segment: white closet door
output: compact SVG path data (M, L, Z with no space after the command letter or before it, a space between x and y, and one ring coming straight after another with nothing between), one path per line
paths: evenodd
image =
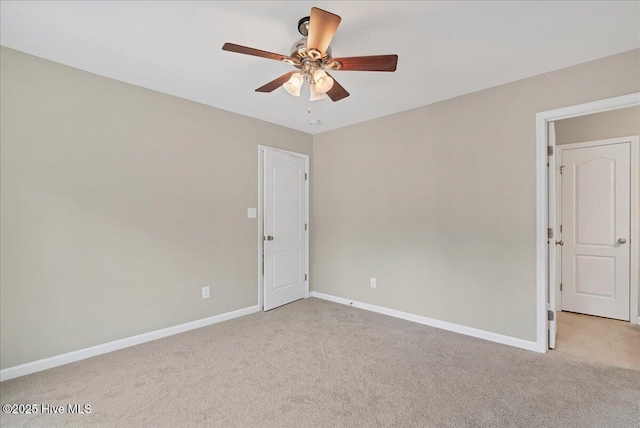
M562 253L562 310L619 319L629 321L630 278L630 143L620 143L563 150L562 201L563 248Z
M277 151L265 150L264 183L265 187L264 232L264 311L269 310L305 297L305 263L306 259L305 206L306 195L305 180L305 159Z

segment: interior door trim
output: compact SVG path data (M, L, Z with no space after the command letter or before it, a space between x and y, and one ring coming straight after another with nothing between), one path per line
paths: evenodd
M536 263L536 351L542 353L548 352L548 314L549 270L548 259L550 255L555 257L555 251L549 248L548 241L549 198L555 197L555 190L548 188L548 159L550 150L555 150L555 146L549 148L548 127L549 122L631 107L640 106L640 91L628 94L550 110L537 112L535 116L536 126ZM632 206L632 225L637 230L631 230L636 242L632 242L632 263L638 262L638 233L637 229L638 213L638 206ZM635 305L631 310L631 322L640 323L640 315L638 311L637 293ZM633 164L637 167L638 152L637 145L632 145ZM632 284L638 284L638 273L636 263L635 271L631 272ZM632 176L634 181L631 185L636 185L638 175L637 168L632 168Z
M310 169L310 159L309 155L299 153L273 147L262 145L258 145L258 207L257 211L258 227L258 305L260 311L264 310L264 298L263 289L264 285L263 268L263 246L264 214L263 210L264 204L264 155L266 151L279 152L304 159L305 163L305 172L306 176L305 185L305 222L307 226L305 233L305 271L306 275L305 284L305 298L308 298L310 293L310 278L311 278L309 266L310 230L311 228L309 206L310 195L309 191L311 178Z

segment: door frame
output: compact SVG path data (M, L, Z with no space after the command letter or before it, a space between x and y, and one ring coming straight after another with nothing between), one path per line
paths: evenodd
M258 300L259 310L264 310L264 296L263 289L264 285L263 266L263 247L264 214L263 209L265 204L264 197L264 153L267 151L277 152L301 158L305 160L305 172L306 176L305 185L305 222L307 226L305 233L305 271L306 275L305 288L305 298L309 297L310 272L309 267L310 228L311 230L309 207L310 196L309 191L311 178L310 169L310 159L309 155L263 145L258 145L258 207L257 211L258 225Z
M549 141L548 129L549 122L636 106L640 106L640 92L536 113L536 352L545 353L549 350L548 329L549 269L549 257L556 257L555 245L548 245L549 211L549 197L555 198L555 189L549 189L548 153ZM632 309L630 315L631 322L640 323L638 311L638 211L637 204L631 207L632 234L631 239L631 270L630 274L631 288L635 284L636 292L635 297L630 303ZM637 187L638 175L637 164L638 153L636 148L635 154L632 150L632 180ZM556 156L555 145L552 150Z
M640 320L638 318L638 283L638 219L638 174L640 166L638 144L639 146L639 136L620 137L558 145L555 150L556 158L560 160L564 151L580 148L585 148L611 145L629 143L630 147L630 240L630 290L629 319L632 324L638 324ZM557 208L561 205L561 199L560 180L557 179L557 170L553 172L556 176L555 194L549 197L555 199ZM552 288L558 297L560 296L559 283L557 276L553 281ZM562 305L560 300L556 299L557 310L561 310ZM556 209L556 220L555 224L559 224L559 218L557 217L560 213ZM636 287L633 286L634 282L633 272L635 272L635 279ZM553 173L550 169L549 174Z

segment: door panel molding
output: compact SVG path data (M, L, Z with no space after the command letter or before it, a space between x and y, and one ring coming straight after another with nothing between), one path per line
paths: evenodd
M307 226L305 232L305 258L304 262L306 279L305 280L305 293L304 298L308 298L310 291L309 248L310 250L310 217L309 206L310 192L309 192L311 176L310 171L310 159L309 155L263 145L258 145L258 208L257 212L258 226L258 302L259 310L264 310L264 278L263 274L264 270L263 258L264 254L263 247L264 232L265 228L264 223L264 208L265 204L264 179L265 152L268 151L290 155L303 159L305 163L305 169L306 179L304 180L305 192L305 222Z

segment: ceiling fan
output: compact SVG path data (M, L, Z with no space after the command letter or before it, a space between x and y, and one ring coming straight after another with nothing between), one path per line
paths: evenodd
M334 103L350 95L327 71L371 71L392 72L396 70L398 55L383 55L339 58L332 58L330 43L341 21L341 17L332 13L313 7L309 16L302 18L298 23L298 31L304 36L293 45L289 56L265 51L230 43L225 43L222 49L228 51L280 61L294 66L299 71L291 71L258 88L256 92L271 92L281 86L289 93L294 96L300 96L301 87L305 81L310 84L311 102L328 96Z

